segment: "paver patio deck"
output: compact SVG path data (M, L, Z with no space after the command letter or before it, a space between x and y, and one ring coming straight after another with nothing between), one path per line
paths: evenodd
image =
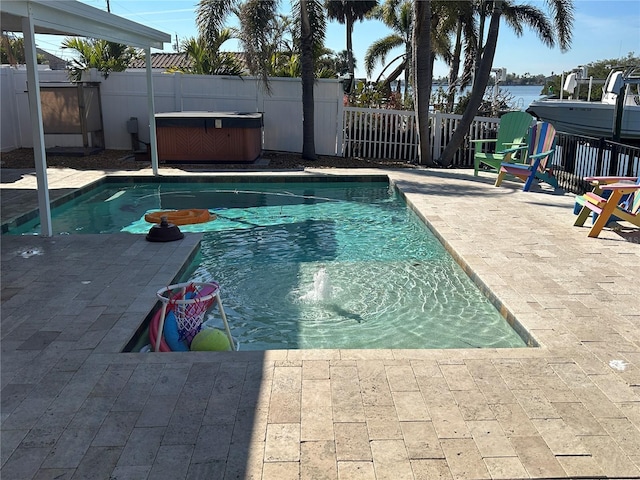
M587 229L573 227L573 197L542 190L524 194L518 186L494 188L489 173L474 179L471 171L413 170L384 171L472 276L541 346L523 349L415 350L290 350L257 352L140 354L119 353L155 302L154 291L171 281L199 243L200 235L188 235L179 242L153 243L134 235L74 235L49 238L2 236L1 478L6 479L351 479L479 479L613 477L640 478L640 294L640 232L633 242L607 230L599 239L587 238ZM2 172L2 222L35 207L34 178ZM54 170L49 178L52 195L81 186L105 173ZM364 171L324 170L294 173L298 175L337 175Z

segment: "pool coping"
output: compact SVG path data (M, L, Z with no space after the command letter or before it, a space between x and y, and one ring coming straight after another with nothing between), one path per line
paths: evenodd
M510 326L525 343L527 348L538 348L542 346L530 332L521 324L513 313L509 309L473 269L465 259L455 249L446 239L411 201L411 199L406 197L402 191L398 189L409 207L416 214L462 269L472 282L496 309Z

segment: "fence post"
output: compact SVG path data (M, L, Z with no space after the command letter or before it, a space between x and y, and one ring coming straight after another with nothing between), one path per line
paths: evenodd
M619 150L617 142L611 142L611 155L610 160L609 175L618 176Z
M442 125L442 113L436 110L433 116L432 128L430 132L431 137L432 151L432 161L438 159L440 154L442 146L441 143L442 137L441 133Z
M345 152L344 143L344 129L346 124L344 108L344 93L338 96L337 102L336 129L336 155L343 157ZM339 94L342 92L342 85L338 83Z
M183 111L183 107L182 84L182 73L176 71L173 75L174 89L174 105L175 111Z
M602 169L603 166L604 152L606 145L605 139L604 138L600 138L598 143L598 147L596 165L596 174L594 175L603 175L604 173Z

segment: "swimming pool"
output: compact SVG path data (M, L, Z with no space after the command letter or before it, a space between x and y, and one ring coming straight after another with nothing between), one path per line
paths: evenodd
M198 281L217 280L221 285L221 294L232 330L244 350L331 348L414 348L525 347L525 343L475 285L435 237L406 204L397 190L386 182L323 182L249 183L169 183L121 185L103 185L53 210L53 228L56 233L147 233L151 225L144 221L144 212L156 209L207 208L218 217L212 222L180 227L183 232L205 232L200 253L191 270L191 279ZM24 233L37 231L37 220L21 228Z

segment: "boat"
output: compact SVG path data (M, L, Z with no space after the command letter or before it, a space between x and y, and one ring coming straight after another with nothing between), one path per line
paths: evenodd
M550 122L560 132L602 138L615 138L614 129L615 129L617 92L624 91L624 99L621 126L618 139L636 142L640 141L640 67L634 67L623 69L613 69L604 82L602 100L594 101L574 99L556 99L546 98L532 102L526 111L539 120ZM586 83L585 74L573 72L567 76L564 86L564 90L571 91L581 82Z

